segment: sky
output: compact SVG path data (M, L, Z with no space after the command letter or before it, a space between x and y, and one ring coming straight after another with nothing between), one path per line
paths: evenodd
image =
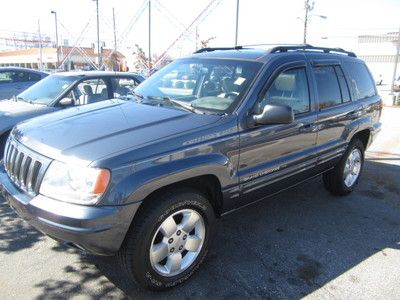
M307 42L314 45L344 48L355 51L357 46L357 36L363 34L377 34L397 31L400 25L400 0L316 0L310 19ZM54 39L55 33L54 16L50 13L53 9L58 15L60 40L68 38L70 46L75 43L85 27L81 46L87 46L96 43L96 2L92 0L4 0L0 14L0 38L6 36L15 31L37 32L39 20L42 34L49 35ZM240 0L238 41L239 45L267 43L303 43L304 0ZM113 26L112 9L115 8L118 49L126 55L134 51L134 44L138 44L147 52L148 46L148 19L147 0L99 0L100 20L100 39L106 43L106 47L113 48ZM189 26L211 1L207 0L152 0L152 38L152 53L161 54L176 40L185 27ZM215 0L220 4L197 26L199 41L214 37L209 46L234 46L235 37L236 0ZM182 41L175 45L169 53L174 57L192 52L196 46L195 30ZM130 24L141 8L143 12L129 31ZM324 15L326 20L317 16Z

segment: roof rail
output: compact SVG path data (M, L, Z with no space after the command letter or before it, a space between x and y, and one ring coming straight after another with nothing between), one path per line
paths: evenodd
M243 49L243 47L241 46L237 46L233 47L224 47L208 48L203 48L198 50L193 53L198 54L196 53L210 52L220 50L236 50Z
M343 54L347 55L351 57L356 57L355 53L347 51L341 48L332 48L320 47L316 47L306 44L302 45L292 46L279 46L269 49L269 53L277 53L293 51L308 51L313 52L311 51L317 52L330 53Z

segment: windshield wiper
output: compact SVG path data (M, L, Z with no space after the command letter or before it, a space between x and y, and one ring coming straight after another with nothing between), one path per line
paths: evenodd
M189 103L183 101L179 101L166 96L147 96L146 98L150 100L155 100L160 103L166 102L169 104L182 108L187 111L193 112L194 113L199 112L199 110L195 108Z
M139 94L134 91L130 92L132 93L132 95L141 100L138 101L142 101L144 98L144 96Z

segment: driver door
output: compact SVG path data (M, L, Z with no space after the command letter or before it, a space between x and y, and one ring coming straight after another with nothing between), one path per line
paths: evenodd
M265 89L256 105L255 111L261 112L266 104L278 104L290 106L293 110L295 117L293 122L289 124L263 125L258 125L253 128L249 128L240 134L240 149L239 177L241 189L240 205L257 200L289 186L305 177L307 172L314 169L316 162L316 148L317 132L315 124L317 119L317 114L312 105L310 89L310 71L305 61L287 64L279 70L271 83L266 85Z

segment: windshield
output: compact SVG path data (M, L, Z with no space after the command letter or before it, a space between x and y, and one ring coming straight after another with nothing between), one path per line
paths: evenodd
M185 59L175 61L154 74L135 89L135 94L143 98L143 102L158 99L158 104L170 105L179 101L181 108L184 103L193 108L193 112L202 111L225 113L232 111L242 98L261 66L261 63L235 60L213 59Z
M32 86L17 96L17 99L29 102L40 104L44 104L48 105L64 92L73 83L79 78L75 76L52 75L45 78Z

